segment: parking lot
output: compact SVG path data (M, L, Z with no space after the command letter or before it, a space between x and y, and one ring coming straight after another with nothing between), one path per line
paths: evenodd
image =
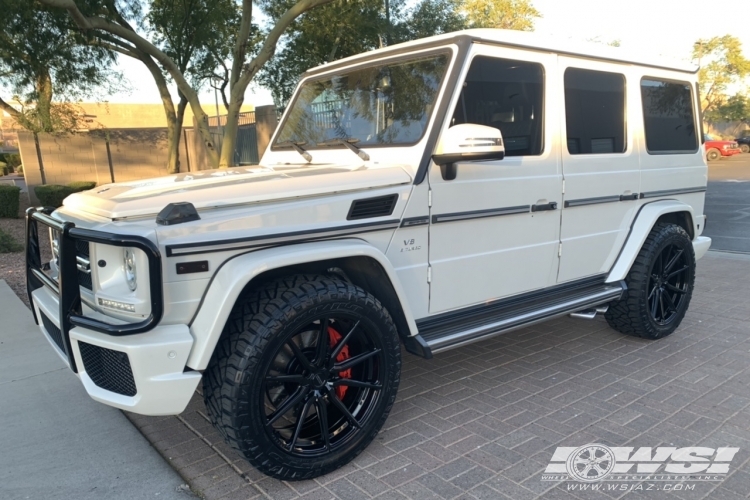
M706 208L705 212L708 218L705 234L713 239L712 249L717 250L745 252L750 252L750 154L741 154L709 164L709 184L706 197Z
M705 233L714 239L714 250L700 261L693 303L681 327L670 337L654 342L624 336L610 329L602 318L589 321L564 317L435 356L429 362L404 353L404 370L397 404L375 442L351 464L325 477L303 482L282 482L263 476L224 444L209 422L199 393L181 416L157 418L129 415L132 421L196 491L208 499L243 499L264 497L276 499L433 498L491 499L578 498L682 498L741 499L750 494L750 315L750 256L735 252L750 252L750 155L711 164L706 212L710 219ZM542 474L557 446L576 447L589 443L633 447L739 447L725 480L672 483L629 482L627 491L583 491L574 483L541 481Z

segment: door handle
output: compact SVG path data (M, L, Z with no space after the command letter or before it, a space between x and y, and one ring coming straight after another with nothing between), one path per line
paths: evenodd
M633 194L626 194L620 195L620 201L626 201L637 200L640 194L636 193L631 193Z
M532 205L531 210L531 212L536 212L545 211L556 210L557 208L557 202L548 202L550 203Z

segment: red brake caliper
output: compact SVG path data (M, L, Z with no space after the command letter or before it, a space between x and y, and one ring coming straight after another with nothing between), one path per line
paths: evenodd
M334 348L338 342L342 339L342 335L329 325L328 331L331 348ZM336 358L336 362L340 363L350 358L348 345L345 345ZM344 385L340 385L336 387L336 394L339 399L343 399L349 387ZM339 372L339 377L350 379L352 370L350 367L349 369Z

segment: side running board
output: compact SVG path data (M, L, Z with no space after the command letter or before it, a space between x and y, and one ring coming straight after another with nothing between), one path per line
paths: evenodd
M417 321L422 351L427 350L428 358L432 354L481 340L525 326L545 320L592 308L619 299L627 288L624 281L611 283L604 283L604 276L587 279L517 296L434 316Z

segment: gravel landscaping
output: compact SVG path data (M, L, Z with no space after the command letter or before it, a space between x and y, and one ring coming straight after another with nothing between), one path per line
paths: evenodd
M18 297L29 307L28 297L26 293L25 272L25 254L23 250L19 252L7 253L0 254L0 279L5 280ZM29 207L22 194L18 220L14 219L0 218L0 230L10 235L14 240L20 244L25 244L25 225L24 212ZM51 258L49 244L49 240L46 232L42 231L40 235L40 245L43 253L42 260L47 261Z

